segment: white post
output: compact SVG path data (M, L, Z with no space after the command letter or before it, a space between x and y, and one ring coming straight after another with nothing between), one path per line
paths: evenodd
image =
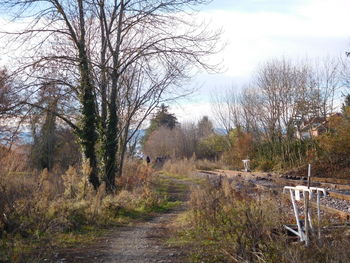
M298 229L298 232L300 237L300 241L304 241L304 236L303 232L301 228L298 212L298 211L295 201L294 194L292 189L290 189L290 192L292 203L295 216Z
M317 212L318 228L318 239L321 239L321 235L320 222L320 193L321 192L317 191Z
M244 170L245 172L249 172L250 170L250 160L248 159L244 159L246 160L242 160L242 161L244 165Z
M308 214L309 216L308 209L309 193L306 191L304 191L304 213L305 221L304 219L305 231L305 245L308 246L309 244L309 219Z
M318 226L318 238L320 239L321 235L320 222L320 197L321 193L326 197L326 192L324 188L312 187L302 186L286 186L282 189L284 193L286 190L290 190L291 199L296 220L298 229L298 232L286 225L285 228L300 237L300 242L305 241L305 245L308 246L309 244L309 232L313 231L312 221L312 217L310 211L308 211L309 202L312 198L313 191L317 194L317 204ZM301 224L299 218L298 209L297 205L296 200L300 200L300 192L302 192L302 196L304 200L305 224L305 229L302 229Z

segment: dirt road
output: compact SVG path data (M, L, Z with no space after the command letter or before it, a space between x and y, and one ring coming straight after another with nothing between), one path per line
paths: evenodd
M177 214L175 210L173 213L163 215L155 218L149 222L133 227L123 229L116 238L112 241L111 248L112 253L105 262L111 263L128 262L183 262L184 253L176 249L168 246L163 242L167 234L167 224L173 221Z
M182 205L167 213L159 215L145 222L137 223L131 226L120 227L112 231L92 244L84 247L67 249L57 254L53 262L62 263L90 263L94 262L117 263L139 263L158 262L169 263L186 262L186 256L185 252L178 248L169 246L165 241L170 237L170 226L180 212L185 210L186 205ZM172 200L177 200L186 201L188 198L188 191L183 191L184 188L176 189L176 186L169 193ZM188 184L188 182L183 182L173 178L175 185Z

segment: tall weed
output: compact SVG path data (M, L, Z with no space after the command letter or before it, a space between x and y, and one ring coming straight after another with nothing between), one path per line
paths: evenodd
M288 263L307 262L313 263L320 262L350 262L350 251L346 248L350 243L348 236L343 234L346 228L333 232L321 241L313 239L310 246L306 248L302 243L292 243L284 231L283 224L289 221L288 214L284 216L282 204L268 193L253 194L248 192L245 193L237 190L235 184L223 179L221 183L214 186L209 182L205 186L192 188L190 203L190 209L186 217L186 223L182 223L180 234L181 240L190 246L192 250L190 262L234 262L265 263L284 262Z
M30 262L28 255L23 256L23 254L38 246L43 239L48 240L47 245L55 240L56 234L80 231L89 227L99 228L117 224L139 217L143 216L162 205L167 200L153 192L151 181L152 168L142 163L134 162L129 162L126 171L118 181L119 190L117 194L107 196L104 183L96 192L88 182L89 167L88 162L83 162L82 167L71 167L62 175L50 172L46 169L39 173L27 173L9 157L8 163L0 168L0 262Z

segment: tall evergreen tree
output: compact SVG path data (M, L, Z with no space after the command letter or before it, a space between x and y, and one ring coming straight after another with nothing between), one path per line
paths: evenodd
M208 116L203 116L201 120L199 121L197 125L198 133L198 137L201 138L205 138L212 134L213 132L213 125L211 121L209 120Z
M164 104L162 104L154 119L151 120L151 127L153 126L157 128L161 127L165 127L171 129L176 128L174 127L178 124L176 116L168 111L169 106L167 106Z
M175 128L178 123L175 114L171 113L169 113L168 108L170 107L163 104L162 103L159 109L156 113L154 117L155 118L151 118L150 125L146 131L146 133L143 142L145 143L149 137L152 133L153 132L161 127L163 127L167 128L171 130Z

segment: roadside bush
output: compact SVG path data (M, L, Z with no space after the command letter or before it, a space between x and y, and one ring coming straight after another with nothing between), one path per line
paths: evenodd
M124 189L128 189L128 190L136 188L142 186L146 184L151 180L151 176L154 171L153 170L151 166L146 164L144 161L140 160L127 160L124 165L123 173L121 177L117 179L117 183L119 188Z
M350 152L350 120L339 116L333 116L329 121L329 126L331 127L331 131L320 136L317 139L324 151L328 158L332 159L337 158L342 155L348 155Z
M272 171L276 165L274 161L272 160L264 159L260 161L253 160L252 164L252 168L265 172Z
M151 179L152 168L143 163L137 162L129 162L126 171L120 179L118 194L106 196L105 185L101 185L97 192L93 190L88 182L89 166L87 161L83 163L81 169L71 167L62 175L54 174L45 169L39 174L31 174L23 172L19 169L12 171L13 167L19 167L12 164L11 157L7 166L0 167L0 262L30 262L27 256L22 255L28 253L39 245L42 240L47 240L46 245L50 246L50 242L55 242L55 237L63 233L76 233L88 228L96 229L126 222L134 218L142 217L152 211L156 211L167 202L164 196L158 195L152 187Z
M199 142L196 154L199 159L206 159L215 161L219 159L222 153L228 150L229 146L226 137L221 135L216 134L212 134L207 137L206 137Z
M225 163L229 165L234 169L238 169L239 170L243 168L242 161L244 159L246 159L252 156L253 145L253 141L252 137L250 133L243 132L241 129L237 128L230 131L227 137L228 137L229 143L230 146L228 150L223 153L222 158L224 162Z
M208 184L203 190L199 188L194 190L191 195L191 210L189 220L189 227L185 235L194 246L194 251L192 255L193 262L259 262L260 259L274 258L278 246L272 242L275 238L273 235L273 229L279 228L279 215L277 210L273 207L268 199L258 202L249 197L235 191L227 180L225 179L220 187L214 187Z
M323 236L322 240L312 239L309 247L305 247L302 243L290 241L285 233L283 224L291 220L285 210L283 199L278 200L269 193L254 193L247 191L237 191L234 183L230 183L226 178L215 186L208 182L205 186L192 188L190 203L190 210L182 217L181 228L179 232L179 240L187 247L191 248L190 262L229 262L258 263L294 263L301 262L309 263L330 262L334 263L349 262L350 258L350 252L348 248L350 241L348 236L344 234L348 231L346 226Z

